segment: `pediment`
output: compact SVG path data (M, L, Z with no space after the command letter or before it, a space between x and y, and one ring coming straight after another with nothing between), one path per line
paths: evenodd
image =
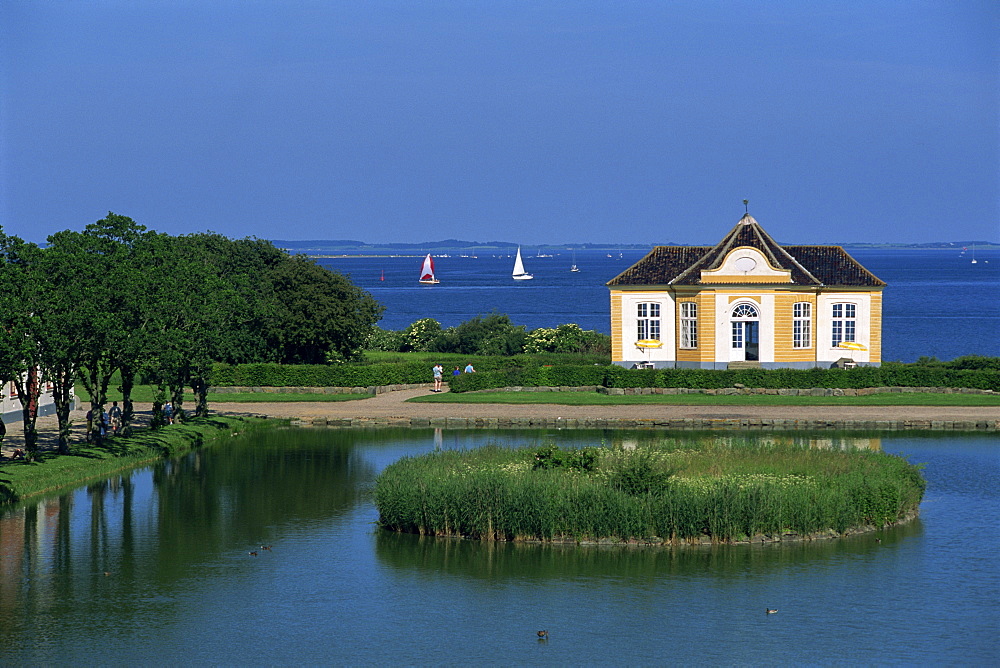
M747 246L741 246L730 251L717 269L701 270L701 283L792 283L791 271L773 267L764 254L755 248Z

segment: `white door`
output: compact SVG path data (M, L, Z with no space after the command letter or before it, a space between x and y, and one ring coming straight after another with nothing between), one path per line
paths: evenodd
M731 346L730 361L759 361L759 312L755 305L744 303L738 303L733 309L731 316Z

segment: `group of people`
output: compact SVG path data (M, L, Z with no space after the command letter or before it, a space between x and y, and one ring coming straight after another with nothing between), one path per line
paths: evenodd
M430 391L435 392L441 392L442 388L444 368L439 362L432 369L433 372L434 388ZM471 363L468 363L464 370L465 373L475 373L475 369ZM461 375L462 371L460 366L456 366L451 376L457 376Z
M109 410L102 410L95 423L95 415L93 410L88 410L86 415L87 425L87 431L86 442L91 442L95 434L102 440L107 436L109 432L117 437L122 425L122 412L117 401L113 401L112 406Z

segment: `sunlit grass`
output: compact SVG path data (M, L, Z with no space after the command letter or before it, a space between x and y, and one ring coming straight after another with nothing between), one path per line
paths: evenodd
M242 393L225 393L209 392L208 397L209 404L218 403L273 403L296 402L334 402L351 401L372 398L372 394L349 394L252 392ZM132 393L132 401L139 403L152 403L156 391L155 387L147 385L136 385ZM77 397L83 402L88 402L90 397L82 385L78 384L76 388ZM122 393L116 389L108 389L108 401L122 401ZM186 405L191 405L195 402L196 398L193 392L187 390L184 395L184 401Z
M132 438L118 437L107 439L102 447L92 444L73 444L69 455L60 455L54 451L39 450L36 461L8 460L0 461L0 503L9 503L29 497L107 477L117 472L131 469L224 437L258 428L277 421L225 416L214 416L156 429L137 429Z
M882 393L863 396L792 396L770 395L718 395L696 394L670 395L607 395L594 392L477 392L473 393L446 393L414 397L409 402L479 404L552 404L577 406L594 405L731 405L754 406L995 406L1000 406L1000 395L925 393Z

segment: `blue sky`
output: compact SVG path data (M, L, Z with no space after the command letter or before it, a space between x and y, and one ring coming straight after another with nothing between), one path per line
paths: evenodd
M752 214L775 238L788 243L972 240L1000 240L999 2L967 0L884 2L532 2L161 0L96 1L2 0L0 8L0 221L5 231L38 242L57 229L78 229L112 211L169 234L211 230L238 237L416 242L449 238L540 243L715 243L741 217L746 197Z

